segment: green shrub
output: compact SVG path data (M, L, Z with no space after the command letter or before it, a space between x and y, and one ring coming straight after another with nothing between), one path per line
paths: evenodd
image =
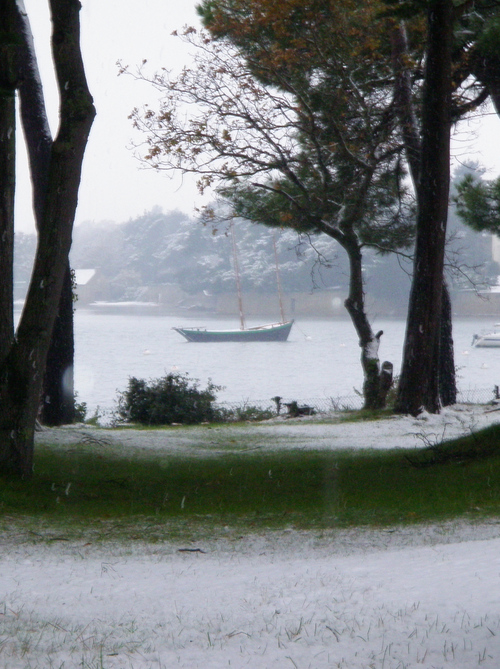
M85 422L87 414L87 402L80 402L76 401L77 399L77 393L75 393L75 398L74 421L76 423L81 423Z
M164 377L147 381L133 377L129 377L128 390L119 393L118 402L118 415L121 420L148 425L162 425L175 423L190 424L198 424L204 422L217 422L222 420L222 414L213 404L216 399L215 393L223 388L213 384L209 381L205 390L199 389L198 380L190 379L187 374L174 374L170 373Z

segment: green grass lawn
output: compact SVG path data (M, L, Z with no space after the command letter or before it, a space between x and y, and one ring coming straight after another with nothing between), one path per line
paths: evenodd
M236 530L291 527L316 529L357 525L385 526L392 524L442 520L472 515L479 517L500 515L500 427L496 426L433 450L357 452L351 451L252 451L195 457L173 456L164 452L138 456L122 455L116 450L108 454L96 446L88 445L80 449L43 446L37 446L34 477L29 481L1 479L0 520L4 525L20 522L31 527L48 526L67 533L84 532L86 527L107 526L106 535L140 535L146 538L164 537L170 532L213 531L228 526Z

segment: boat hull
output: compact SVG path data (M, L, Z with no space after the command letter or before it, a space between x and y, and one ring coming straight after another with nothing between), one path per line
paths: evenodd
M242 330L208 330L205 328L173 328L189 342L252 342L279 341L287 341L293 322L293 320L288 322L261 326Z
M478 336L475 338L473 343L474 347L500 347L500 334L494 334L496 335L491 334L491 335Z

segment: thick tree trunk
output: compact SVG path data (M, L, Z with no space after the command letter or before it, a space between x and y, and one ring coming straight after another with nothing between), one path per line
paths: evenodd
M411 72L408 63L410 62L405 27L400 24L393 32L392 39L393 67L395 76L394 99L395 106L402 132L408 162L412 179L418 199L420 195L420 163L422 150L417 118L414 112L414 104L412 94ZM452 320L450 296L445 282L443 281L442 307L441 316L439 355L437 365L432 373L438 374L439 393L441 404L447 406L455 403L457 393L456 386L454 356L452 333Z
M71 270L68 262L66 268L58 311L52 334L51 343L48 354L43 387L40 420L44 425L55 426L72 423L75 415L74 386L73 380L74 358L73 296Z
M53 27L52 49L60 97L60 123L58 135L52 146L46 196L39 233L39 239L29 291L14 342L4 363L0 368L0 461L3 469L27 477L31 475L33 462L34 429L51 335L58 307L71 244L72 231L84 152L95 112L85 78L79 43L79 16L80 4L78 0L50 0Z
M6 356L12 343L14 333L13 314L13 260L14 226L15 168L15 132L16 128L15 95L17 80L16 62L17 58L17 48L14 40L15 10L11 3L5 0L0 0L0 14L2 22L2 30L0 34L0 365Z
M438 373L440 319L441 313L444 255L449 190L450 166L451 55L453 31L453 5L451 0L434 0L430 4L428 16L428 45L422 111L422 142L418 196L417 231L413 277L401 374L396 405L396 411L417 415L423 408L433 413L440 411Z
M378 353L382 331L374 334L368 319L365 308L362 271L362 257L361 250L355 239L345 241L344 247L348 254L350 265L350 280L349 295L345 301L345 305L357 332L361 349L361 360L364 376L363 392L365 409L379 409L385 407L387 395L392 383L392 363L384 362L381 371Z
M440 329L439 372L439 393L442 406L450 406L456 403L457 399L456 378L454 354L454 344L452 334L452 308L451 299L446 282L443 282L442 307Z
M22 39L19 51L19 81L20 115L28 152L33 190L33 199L35 218L38 230L42 224L48 181L50 161L53 141L48 122L40 75L38 68L32 34L28 16L18 7L17 29ZM74 365L74 338L72 288L71 272L68 265L65 275L58 313L52 336L46 367L40 418L43 423L50 425L59 425L72 422L74 415L74 391L72 370Z
M38 412L41 387L41 378L38 373L37 356L33 356L25 365L16 342L11 348L7 359L2 366L2 372L0 390L0 470L5 473L17 475L27 479L32 475L34 450L33 448L35 424Z

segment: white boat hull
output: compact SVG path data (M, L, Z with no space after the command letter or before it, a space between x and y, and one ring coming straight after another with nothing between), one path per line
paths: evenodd
M500 333L489 333L491 334L479 335L474 335L473 344L474 347L500 347Z

